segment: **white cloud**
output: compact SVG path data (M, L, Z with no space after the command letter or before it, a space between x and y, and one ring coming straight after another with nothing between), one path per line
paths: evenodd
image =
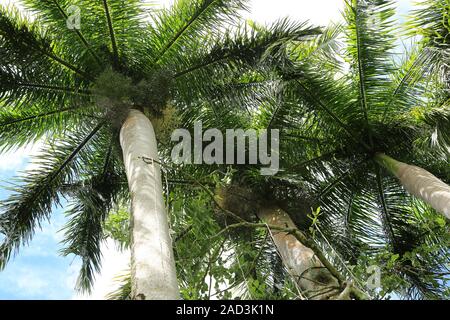
M3 5L8 5L12 4L16 5L17 3L17 1L13 0L0 0L0 4Z
M251 11L246 17L260 23L270 23L275 21L279 18L288 17L295 21L308 21L313 24L322 26L327 25L332 21L336 22L341 19L341 15L340 11L344 8L344 0L259 0L253 0L250 2L251 6Z
M38 277L34 274L32 270L31 270L26 269L22 270L21 275L18 277L16 283L18 291L19 289L23 294L28 295L35 295L41 293L43 290L47 285L47 284L42 278Z
M63 299L68 297L73 290L77 273L79 268L74 268L70 266L66 268L61 268L61 263L56 267L52 265L41 265L38 267L22 261L15 264L14 268L8 268L2 272L1 289L4 298L8 299L13 296L16 299Z
M24 7L16 0L0 0L0 5L11 6L9 5L14 5L14 6L19 8L21 9Z
M0 171L15 171L24 166L27 162L30 155L34 148L31 146L25 147L15 150L0 154Z
M25 169L25 170L33 168L34 164L31 164L30 159L35 156L38 155L44 142L38 141L37 143L14 149L4 153L0 153L0 171L16 171Z
M304 21L308 20L312 23L318 25L327 25L331 20L336 22L341 19L340 9L341 11L344 6L344 0L259 0L249 0L250 13L245 13L245 18L253 20L259 23L271 23L281 18L288 17L298 21ZM168 8L175 0L161 0L154 2Z
M8 153L2 153L0 156L0 171L16 171L20 168L22 168L27 161L29 153L27 150L23 149L20 150L7 152Z

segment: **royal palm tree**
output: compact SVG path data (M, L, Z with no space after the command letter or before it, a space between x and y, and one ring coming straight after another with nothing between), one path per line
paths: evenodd
M210 181L207 185L219 212L225 212L225 226L235 223L263 221L274 229L270 230L273 242L285 265L303 297L310 299L320 299L337 298L347 287L345 280L328 261L310 237L299 230L307 230L309 226L306 216L316 204L310 201L306 190L297 185L292 185L286 180L262 178L259 172L261 165L226 165L195 167L183 165L168 172L170 182L183 177L187 187L186 192L190 194L192 188L198 187L198 181L205 181L204 177L212 173L233 171L234 173L226 178L221 175L220 181L228 180L231 182L216 184L217 180ZM275 109L267 110L265 105L273 101L282 79L277 77L272 63L278 59L275 53L254 69L252 74L228 82L221 86L208 88L216 98L207 102L204 109L185 108L181 113L183 127L193 129L195 121L201 120L204 130L215 128L223 131L232 128L263 130L270 128L271 120L278 118ZM339 33L340 27L334 26L324 31L322 35L304 43L302 49L306 61L313 55L316 59L327 59L336 48L336 37ZM295 236L281 229L298 228L289 215L300 217L300 228ZM283 156L288 158L297 156L288 149L283 149ZM363 295L354 287L350 292L353 297L356 293L360 299ZM295 194L290 199L279 197L285 192ZM245 238L249 231L241 228L241 239ZM292 208L285 203L302 203ZM237 104L243 106L239 111L232 107ZM261 26L253 25L255 29L264 30ZM286 43L286 47L299 43ZM186 174L194 170L190 177Z
M255 177L254 168L234 168L240 171L234 181L236 192L219 191L219 199L223 199L221 206L235 212L250 212L268 224L302 228L310 207L321 207L321 232L335 247L352 265L363 251L372 255L385 249L395 255L406 256L423 245L436 248L437 254L422 255L419 268L407 261L396 271L411 284L411 296L442 297L446 288L441 280L429 281L431 274L437 279L445 273L446 237L424 230L420 231L417 226L423 218L446 224L429 205L446 216L448 209L449 182L447 129L445 125L447 110L441 105L447 98L440 79L428 65L433 56L430 51L415 47L402 60L395 53L392 16L394 12L391 1L348 1L345 14L346 22L344 50L337 50L336 43L303 43L289 46L290 56L272 56L270 67L228 86L225 92L218 90L216 96L227 96L221 102L240 98L249 89L256 96L245 106L251 115L248 121L230 120L229 124L244 128L269 129L281 129L281 172L267 182ZM284 252L284 263L299 276L313 253L301 241L278 230L277 245L280 252ZM229 113L216 106L212 110L223 124ZM290 251L289 247L305 253L306 260ZM420 206L412 195L428 204ZM279 195L284 192L291 195L280 200ZM217 119L210 127L221 127ZM410 166L392 158L416 165ZM303 217L292 219L296 214Z
M316 29L282 20L262 32L235 25L242 9L246 9L245 0L202 0L178 1L169 9L145 8L140 1L103 0L78 2L81 18L80 28L70 23L76 11L67 0L22 0L22 4L32 13L33 19L26 18L15 9L2 7L0 13L0 77L1 87L0 136L2 151L46 140L36 168L23 175L13 189L13 194L1 204L0 231L3 235L0 250L0 267L4 268L11 254L30 241L35 230L67 196L71 200L70 220L67 224L64 254L76 254L82 258L82 267L77 286L87 289L100 265L102 225L112 206L125 197L131 198L132 236L132 297L136 299L175 299L179 294L166 211L164 207L155 123L176 123L174 114L177 107L201 108L199 101L212 99L206 87L219 85L228 79L237 78L247 73L268 53L283 49L286 41L303 39L318 33ZM159 141L166 137L160 133ZM129 182L124 183L125 174Z
M304 170L294 160L308 156L325 153L337 140L326 141L321 133L317 136L297 127L310 117L310 106L305 113L305 105L298 106L299 100L305 103L297 91L292 93L288 85L286 92L279 89L295 80L308 82L313 78L310 71L323 72L329 69L329 81L340 87L336 88L344 102L348 91L339 91L348 86L349 79L343 87L336 78L342 76L342 69L336 68L340 61L335 57L337 29L331 29L329 34L310 43L303 43L293 50L295 66L288 61L284 61L288 68L271 72L269 67L256 70L252 74L220 87L212 87L214 99L208 102L202 110L184 109L189 121L200 119L211 128L254 128L259 129L278 128L285 132L282 141L287 140L281 153L285 161L282 174L266 181L256 178L259 168L232 166L238 172L233 175L232 185L216 190L216 205L224 211L252 220L256 218L275 228L270 233L287 269L306 298L318 299L331 298L368 297L356 290L348 292L341 276L335 277L316 256L312 246L317 252L317 245L311 239L303 238L303 242L288 232L279 231L284 228L308 230L307 213L314 207L332 202L339 203L347 201L347 194L331 191L322 195L322 191L327 188L327 181L315 180L323 175L333 183L335 177L332 170L341 170L340 164L327 161L312 163L322 168L319 176L314 174L315 166L303 179ZM385 243L382 233L373 231L379 227L380 200L377 195L379 190L371 188L372 195L365 195L363 201L368 208L362 208L357 204L351 210L366 210L358 219L363 227L340 234L332 227L341 228L343 219L331 215L334 209L328 208L323 212L326 217L324 234L328 240L336 236L336 245L339 252L354 260L368 251L373 253L373 246L368 250L363 247L360 237L372 245L380 247ZM419 212L421 216L428 216L401 189L395 190L390 186L389 195L398 193L402 196L389 203L395 210L400 207L409 223L396 226L396 246L388 249L392 254L405 253L415 250L423 244L442 246L443 240L431 235L424 237L422 232L416 229L413 213ZM435 289L429 278L434 274L438 279L442 272L442 259L424 259L419 267L404 266L398 273L403 277L407 277L412 288L425 296L442 297L442 285ZM401 67L407 70L407 77L400 73L395 81L406 82L408 77L417 76L426 60L415 62L414 68L409 66L410 62L418 60L415 55ZM439 159L446 147L441 144L437 146L437 158L431 158L440 174L445 177L445 161ZM417 101L427 94L414 78L408 85L406 96L415 92ZM435 126L434 122L421 121L429 118L422 117L413 122L414 128L425 133ZM242 104L246 107L238 118L235 110L230 111L229 105ZM425 139L419 149L419 155L408 155L414 161L423 156ZM389 18L393 10L383 10L381 22ZM198 187L197 183L186 182L190 193L193 187ZM418 277L418 272L424 265L427 270ZM351 13L357 13L349 9L348 17L351 21ZM314 129L314 125L306 122L309 129ZM439 111L433 110L432 114L439 116ZM181 177L181 173L173 173L174 177ZM298 74L291 75L292 70L298 70ZM252 99L244 100L250 92ZM286 77L284 81L279 78L280 74ZM183 127L193 127L191 122ZM369 10L376 17L379 13ZM421 51L420 59L426 59ZM335 167L330 171L330 162ZM191 181L202 180L191 177ZM272 56L277 63L277 56ZM392 67L391 72L398 70ZM368 17L369 22L374 17ZM394 186L396 181L390 181ZM364 234L366 227L368 235ZM440 254L446 253L441 249Z
M442 102L448 99L441 80L427 65L434 55L428 50L414 48L401 60L395 52L393 16L395 12L392 1L377 0L371 1L346 1L345 17L346 21L344 45L339 58L305 62L301 45L293 49L288 59L280 58L278 74L285 79L277 99L266 107L272 127L279 127L290 138L281 151L283 172L279 175L303 184L314 196L322 210L321 225L325 232L350 260L359 247L368 245L374 250L387 246L389 250L402 255L423 241L437 245L440 256L446 256L445 239L436 239L434 234L420 235L411 222L425 216L437 220L436 213L449 217L450 203L450 173L448 169L448 110ZM436 288L419 280L413 272L406 271L405 276L415 283L416 294L440 296L445 290L445 285ZM430 256L429 264L437 275L445 267ZM415 197L425 202L428 213L415 211Z
M339 58L338 28L332 28L320 38L286 47L292 50L289 57L271 56L271 65L214 91L218 102L209 101L209 108L195 115L187 111L189 119L200 119L211 128L253 128L258 130L275 128L281 130L282 172L273 178L261 179L257 168L250 166L232 166L235 171L231 184L217 190L216 200L218 207L251 221L258 219L273 227L272 237L287 269L308 298L336 298L346 288L336 285L337 281L345 282L340 276L336 277L314 257L317 246L329 241L347 263L356 264L359 256L379 254L383 249L394 255L407 256L425 246L437 251L421 254L420 261L403 261L393 273L406 280L411 289L404 296L441 298L445 296L445 263L447 238L438 232L419 227L423 219L446 224L429 206L420 204L404 191L415 192L409 184L412 170L431 183L441 200L431 203L445 215L448 186L419 167L425 168L448 182L447 144L441 137L445 137L445 110L441 106L443 92L439 82L427 65L432 57L427 50L414 49L403 61L394 53L392 16L394 12L389 1L347 2L346 18L347 22L344 58ZM312 235L308 234L309 220L306 216L311 210L321 206L320 237L311 241ZM223 106L224 101L230 104L247 102L240 118ZM307 236L301 241L288 232L282 232L283 227L291 230L297 228ZM380 151L420 166L412 167L382 155ZM369 140L367 132L376 132L373 150L368 150ZM370 106L370 122L365 121L364 110ZM393 178L400 171L411 171L400 177L400 183ZM250 90L253 96L251 100L244 100ZM352 297L365 297L356 290ZM362 93L361 81L368 78ZM343 267L342 262L335 258L333 262ZM370 100L360 99L370 92ZM418 196L428 200L427 196L416 192ZM380 165L390 170L385 172Z

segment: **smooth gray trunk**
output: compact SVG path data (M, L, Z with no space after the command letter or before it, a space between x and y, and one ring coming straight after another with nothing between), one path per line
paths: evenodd
M375 158L379 164L380 164L397 177L400 182L408 192L423 200L437 211L442 214L448 219L450 219L450 186L445 183L426 170L419 167L400 162L384 154L378 153Z
M311 249L304 245L294 236L285 232L275 230L271 230L273 240L275 244L283 262L291 276L293 277L303 293L307 298L316 300L333 298L340 293L338 282L322 264ZM258 217L267 224L276 227L291 229L296 227L294 223L286 212L275 206L263 208L258 212Z
M142 112L132 109L121 128L120 139L131 198L131 232L132 236L131 255L132 298L146 300L168 300L179 299L179 290L176 275L175 264L166 210L164 203L161 176L161 171L157 149L157 143L153 127L150 121ZM158 162L153 162L152 158Z

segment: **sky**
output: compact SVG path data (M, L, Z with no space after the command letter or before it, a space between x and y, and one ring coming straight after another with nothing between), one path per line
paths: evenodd
M102 272L98 275L91 295L76 293L74 288L80 265L79 260L74 256L62 257L57 253L62 247L60 243L63 236L61 229L65 224L64 208L55 208L51 221L43 224L42 230L38 231L28 247L23 247L15 258L11 260L4 271L0 272L0 300L5 299L102 299L117 287L117 283L113 279L127 269L129 258L129 252L119 252L116 248L115 244L109 241L102 246L103 259ZM261 23L270 23L280 18L287 17L300 21L308 20L315 25L327 25L331 21L338 22L342 20L341 15L344 5L343 0L250 0L251 13L245 13L245 18ZM0 155L0 200L6 199L9 193L3 188L10 183L12 178L22 171L33 168L30 162L32 155L39 152L39 144L29 147L20 149L14 152ZM397 0L398 9L397 13L399 20L403 20L404 15L410 10L413 0ZM174 0L151 1L160 5L170 5ZM0 0L1 5L18 2L13 0Z

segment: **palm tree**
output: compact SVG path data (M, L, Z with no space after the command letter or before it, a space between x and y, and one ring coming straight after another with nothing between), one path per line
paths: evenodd
M302 184L313 193L322 210L321 228L350 261L359 247L369 244L375 251L387 245L390 251L400 254L410 251L419 242L428 241L437 245L440 256L446 255L445 241L428 234L425 238L415 231L411 223L419 218L414 203L415 196L428 204L427 211L434 212L431 208L448 218L450 203L448 157L447 127L442 125L448 121L448 110L442 103L448 99L440 79L427 66L433 54L414 47L405 59L399 59L394 54L394 26L391 17L395 14L392 1L375 0L371 1L347 1L345 13L346 24L344 49L340 51L340 59L316 59L314 63L303 59L305 50L302 44L292 49L289 58L280 57L278 74L283 77L282 88L274 102L266 105L268 123L284 131L285 142L280 154L288 155L281 160L283 171L279 176ZM423 293L442 293L446 288L441 286L437 290L419 281L414 273L405 271L405 276L417 284L416 288ZM422 215L438 219L434 213Z
M386 250L396 259L396 255L406 257L423 247L436 248L436 252L423 253L419 262L406 259L392 273L407 281L411 288L407 295L419 297L444 297L446 292L441 277L445 274L446 236L419 226L424 218L446 224L429 207L420 205L404 191L417 189L417 185L409 187L411 180L400 175L400 170L410 170L420 173L428 183L440 185L441 199L445 199L448 186L422 169L399 163L379 152L384 151L427 168L446 181L449 179L445 141L436 144L432 134L445 135L445 130L440 130L444 113L440 106L442 89L427 67L430 56L427 51L413 50L405 61L399 61L392 51L392 25L389 18L394 14L390 3L381 1L369 4L356 2L348 3L348 54L344 60L336 57L339 47L336 38L339 28L330 29L324 36L313 41L293 44L290 59L273 55L271 65L279 68L275 71L268 67L214 91L218 102L210 101L211 107L196 116L189 112L189 119L201 119L212 128L249 128L264 129L277 128L282 131L282 142L283 171L273 179L261 179L253 166L232 168L237 171L230 184L224 189L215 190L219 207L248 220L259 219L276 228L272 230L272 236L286 267L309 298L323 298L336 297L345 289L336 285L337 278L319 263L314 267L314 252L311 248L330 239L336 250L351 264L356 264L358 257L366 255L375 256ZM371 92L373 129L377 134L373 151L366 149L366 126L359 99L361 89L358 60L363 59L371 80L364 89ZM308 231L307 213L314 207L322 207L319 239L300 241L290 234L277 229L285 227ZM240 118L223 106L224 100L233 105L249 92L252 91L253 99L249 100ZM342 125L350 127L362 136L349 134ZM354 35L356 28L364 33L362 40ZM330 280L314 288L318 278ZM356 67L346 74L348 61ZM436 201L431 201L438 209L447 208ZM354 53L359 49L369 56ZM417 194L426 200L428 194ZM402 184L393 179L397 174ZM335 263L342 266L338 259L333 259ZM349 279L354 277L346 272Z
M190 166L183 166L168 172L169 180L184 177L187 187L186 193L190 193L192 187L199 187L191 181L203 181L207 173L227 172L229 169L236 172L230 176L231 182L218 186L213 182L210 191L219 210L228 213L228 224L261 220L276 229L270 230L272 239L289 273L303 296L312 299L320 299L337 298L347 287L343 277L331 266L332 272L328 269L330 265L315 243L307 235L300 232L308 229L309 225L306 216L315 204L309 201L307 191L296 185L290 185L287 180L273 179L262 179L259 175L259 166L248 165L248 166L237 165L219 166L197 168L191 176L187 175ZM193 120L202 120L203 129L216 128L221 129L240 128L261 130L270 128L270 117L277 118L276 113L267 111L260 115L258 108L272 100L278 89L277 85L282 79L276 77L271 66L273 60L277 61L275 55L255 69L251 75L232 80L219 87L211 87L211 95L217 98L204 103L206 108L194 110L187 108L182 112L183 127L193 129ZM335 48L336 38L341 28L334 26L324 31L322 35L304 43L303 51L306 58L313 55L322 59L330 55ZM303 241L279 229L288 228L297 228L297 224L289 216L301 216L299 235ZM291 199L278 197L283 191L288 189L295 194ZM282 151L285 158L296 157L287 149ZM362 293L354 288L349 292L361 299ZM303 205L289 208L286 203L299 202ZM244 107L239 111L232 107L239 103ZM299 43L286 43L287 47ZM253 26L261 31L263 27ZM227 180L225 176L218 181ZM243 237L248 233L242 231Z
M317 126L317 131L308 130L317 137L327 138L334 135L333 140L339 146L352 149L366 156L358 166L362 167L368 162L375 160L374 174L379 181L380 175L376 171L382 168L397 177L404 188L413 195L422 199L443 215L449 217L450 187L445 183L421 167L407 165L392 158L397 154L404 158L418 153L414 147L422 135L430 141L433 136L446 137L445 126L440 124L447 120L448 109L442 105L442 90L426 90L426 81L430 78L425 67L433 55L427 51L420 53L413 52L401 66L391 57L394 48L391 17L394 13L391 1L348 1L346 10L347 28L346 35L348 40L344 60L350 64L350 77L343 76L342 72L336 73L337 80L324 76L319 78L320 70L308 69L287 63L281 72L287 79L294 78L290 83L297 92L297 97L314 109L316 119L331 124L334 130ZM448 156L448 145L446 139L433 139L432 150L443 164ZM416 111L416 120L407 112ZM294 79L300 75L306 80ZM404 156L399 153L409 150ZM443 179L448 181L448 176L443 175ZM429 80L429 87L434 83ZM348 141L344 146L341 141Z
M221 208L250 220L256 217L277 229L271 230L274 241L289 271L309 298L326 298L338 296L346 288L336 285L337 278L314 258L313 242L304 239L303 243L291 235L278 229L284 227L308 229L306 215L311 207L324 206L322 231L327 239L318 239L324 242L333 238L337 250L354 264L359 256L369 253L380 252L382 247L387 244L389 253L406 255L425 244L438 247L438 256L445 256L445 239L415 228L423 216L437 219L429 208L418 210L416 204L390 176L382 177L389 184L384 187L384 199L381 198L377 175L370 166L366 171L371 180L361 181L358 173L354 175L344 164L353 165L360 149L340 146L353 138L346 135L340 136L332 117L322 119L318 106L311 105L311 91L320 97L322 87L331 106L343 114L349 111L348 100L355 109L354 101L360 86L352 84L354 73L344 77L340 66L341 60L335 57L336 45L336 29L331 29L328 34L309 43L293 44L291 60L279 60L279 56L272 56L271 66L284 66L275 72L269 67L258 70L253 74L215 90L214 95L221 98L209 102L209 108L198 115L186 110L189 119L201 119L212 128L250 128L263 129L278 128L284 132L282 138L283 148L280 153L284 160L283 172L274 179L261 180L253 167L234 167L238 172L232 180L231 188L219 189L216 200ZM430 100L430 112L415 119L413 113L400 115L398 120L405 120L404 126L397 130L398 123L386 125L404 134L391 143L387 138L377 137L381 141L390 142L382 150L393 150L400 156L427 165L430 169L446 179L445 145L438 144L430 151L425 138L435 129L435 123L429 121L431 115L439 117L439 109L432 106L441 99L437 96ZM413 53L406 62L395 66L388 52L387 64L392 63L386 74L394 78L387 87L384 97L392 98L386 102L400 104L405 110L423 104L423 100L430 92L423 89L419 72L430 78L422 69L427 57ZM442 260L428 255L420 263L420 267L412 267L407 264L394 272L406 278L418 295L440 297L445 289L439 282L430 280L430 274L439 279L443 267ZM379 10L375 5L358 12L349 4L349 29L354 28L352 14L363 15L356 20L374 20L370 15L382 17L380 26L375 25L376 31L382 30L390 33L385 23L393 13L386 2ZM250 90L254 98L246 102L242 115L238 117L223 105L225 100L232 105L243 98ZM308 92L298 90L295 81L307 83L313 88ZM384 159L382 155L375 151L371 154L375 162ZM365 39L376 39L377 32L368 27L370 35ZM408 144L412 139L417 146L412 154ZM388 222L383 221L384 215L393 216ZM394 231L392 243L389 237L391 227ZM279 197L283 192L290 193L290 197ZM394 99L389 96L396 91L399 96ZM314 286L319 278L323 281L320 286ZM326 128L322 128L324 120L329 121ZM383 201L389 211L384 214ZM377 80L390 80L380 75ZM388 39L395 39L388 34L383 34ZM369 249L365 249L365 242L371 245ZM316 293L325 288L325 294ZM355 116L356 110L347 117ZM336 209L336 204L344 206ZM404 136L408 137L399 144ZM437 289L432 287L438 282ZM369 43L369 49L375 47ZM350 219L349 214L356 216ZM346 231L342 230L347 223ZM396 111L393 105L391 111ZM387 118L391 115L381 115ZM299 164L298 159L304 160Z
M250 89L255 97L246 106L251 116L247 121L233 119L228 122L242 128L270 129L277 128L281 130L282 171L268 184L253 173L254 168L236 168L239 173L234 181L239 188L237 201L229 193L219 194L220 206L248 217L248 212L267 222L280 221L280 225L296 226L303 230L309 207L321 207L320 229L322 242L330 239L338 252L353 265L363 253L375 256L386 249L390 254L405 257L425 245L437 251L424 254L419 262L405 259L395 272L411 284L410 295L425 297L441 297L446 294L442 280L430 281L430 275L439 280L446 269L441 257L447 257L446 238L431 231L419 228L423 218L445 224L431 207L417 204L414 194L445 215L448 207L448 185L441 181L450 181L448 166L448 145L446 141L446 110L441 103L447 99L439 78L426 66L432 57L429 51L415 48L401 61L394 53L392 17L394 13L391 1L352 1L347 3L346 17L347 21L345 51L339 50L335 42L302 43L289 46L290 56L271 56L271 66L249 77L228 85L225 92L217 90L216 95L221 97L220 101L238 99ZM308 259L292 262L294 256L287 248L294 243L299 247L303 244L279 232L283 240L275 241L281 252L286 252L283 262L300 276ZM223 123L228 115L226 109L215 106L216 120L210 127L220 127L219 120ZM392 158L415 164L411 166ZM211 123L213 117L204 113Z
M11 254L30 241L35 230L43 220L49 218L55 205L60 205L67 196L72 201L66 233L64 254L77 254L83 259L78 286L87 290L100 263L100 245L102 237L102 224L111 208L121 199L130 197L132 205L132 297L136 299L176 299L179 295L168 224L163 199L157 139L154 128L155 123L176 123L173 110L180 106L196 109L201 107L199 101L210 98L207 87L220 85L226 79L235 78L249 72L268 52L282 49L285 41L306 39L318 30L283 20L262 32L231 25L239 19L239 10L246 9L245 0L202 0L178 1L169 9L145 9L139 1L102 0L81 2L81 29L67 29L69 0L22 0L22 4L34 14L35 20L31 21L12 8L0 10L0 80L1 84L0 143L3 150L33 143L45 138L47 142L38 160L39 167L22 176L13 188L13 195L3 202L0 218L0 232L4 235L0 250L0 267L4 268ZM129 183L124 183L125 173Z

